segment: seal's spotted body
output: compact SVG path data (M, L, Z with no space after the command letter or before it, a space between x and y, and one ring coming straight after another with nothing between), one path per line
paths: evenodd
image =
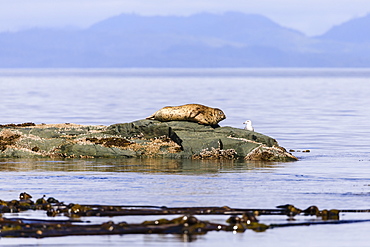
M217 125L221 121L225 119L226 117L222 110L217 108L213 108L198 104L186 104L188 105L176 106L170 107L172 106L165 107L159 110L146 119L153 119L161 121L187 121L196 122L200 124L209 125Z

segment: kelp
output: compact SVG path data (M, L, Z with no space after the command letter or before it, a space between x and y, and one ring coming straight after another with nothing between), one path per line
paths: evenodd
M316 206L311 206L303 210L289 204L277 206L273 209L243 208L217 207L174 207L139 205L99 205L64 203L52 197L47 198L44 196L34 201L28 193L24 192L19 195L19 200L4 201L0 199L0 213L15 213L30 210L44 210L51 220L0 217L0 237L25 237L38 238L62 236L83 235L141 234L181 234L189 236L203 234L212 231L244 232L248 230L260 232L279 227L304 226L322 224L344 224L370 221L370 219L354 220L340 220L340 213L369 213L370 209L321 210ZM140 223L114 222L110 221L99 224L93 224L88 221L81 221L79 217L126 216L133 215L139 216L160 215L182 215L172 219L160 218L156 220L145 221ZM277 215L286 216L289 222L280 224L266 224L259 222L258 216L267 215L273 216ZM224 224L210 222L198 219L195 215L223 215L228 217ZM294 222L295 216L317 216L315 221ZM55 216L67 216L69 220L58 220Z

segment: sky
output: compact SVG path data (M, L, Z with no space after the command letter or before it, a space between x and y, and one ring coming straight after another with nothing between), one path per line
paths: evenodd
M85 28L97 22L122 13L133 13L141 15L177 15L184 16L204 12L221 14L228 11L237 11L249 14L261 14L283 26L295 29L304 33L309 36L319 35L329 30L332 26L340 24L353 18L360 17L370 13L370 0L364 0L215 0L94 0L0 0L0 32L9 31L16 31L36 27L55 27L59 28L70 27Z

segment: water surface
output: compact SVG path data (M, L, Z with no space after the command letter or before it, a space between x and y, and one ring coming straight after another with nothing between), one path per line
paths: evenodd
M242 128L244 120L251 119L256 131L273 137L285 148L303 151L309 149L310 153L294 152L300 161L287 163L271 162L251 162L132 159L60 160L28 160L6 159L0 160L0 199L9 200L17 198L20 192L27 191L36 199L43 195L52 196L67 203L184 206L225 206L243 208L254 207L269 208L288 203L303 209L315 204L321 209L352 209L369 208L370 192L370 131L368 124L370 117L370 70L364 69L331 70L325 69L308 70L304 69L177 69L173 70L143 69L110 70L0 70L0 124L29 122L40 123L114 124L142 119L164 106L197 103L220 108L226 113L227 117L220 125ZM146 235L71 237L40 239L0 239L0 246L26 244L30 246L119 246L126 245L159 246L221 246L246 244L261 246L329 246L368 246L370 222L345 225L333 225L272 229L262 233L248 231L242 234L216 232L197 237L190 244L178 235ZM370 220L370 215L347 215L340 215L344 219L361 218ZM286 222L285 218L261 218L262 222ZM223 222L226 218L213 216L212 220ZM142 222L141 217L128 220Z

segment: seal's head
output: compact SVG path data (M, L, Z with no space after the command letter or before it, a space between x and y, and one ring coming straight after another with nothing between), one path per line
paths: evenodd
M214 108L214 112L215 112L214 116L215 118L215 122L217 123L227 118L226 117L226 116L223 111L217 108Z

